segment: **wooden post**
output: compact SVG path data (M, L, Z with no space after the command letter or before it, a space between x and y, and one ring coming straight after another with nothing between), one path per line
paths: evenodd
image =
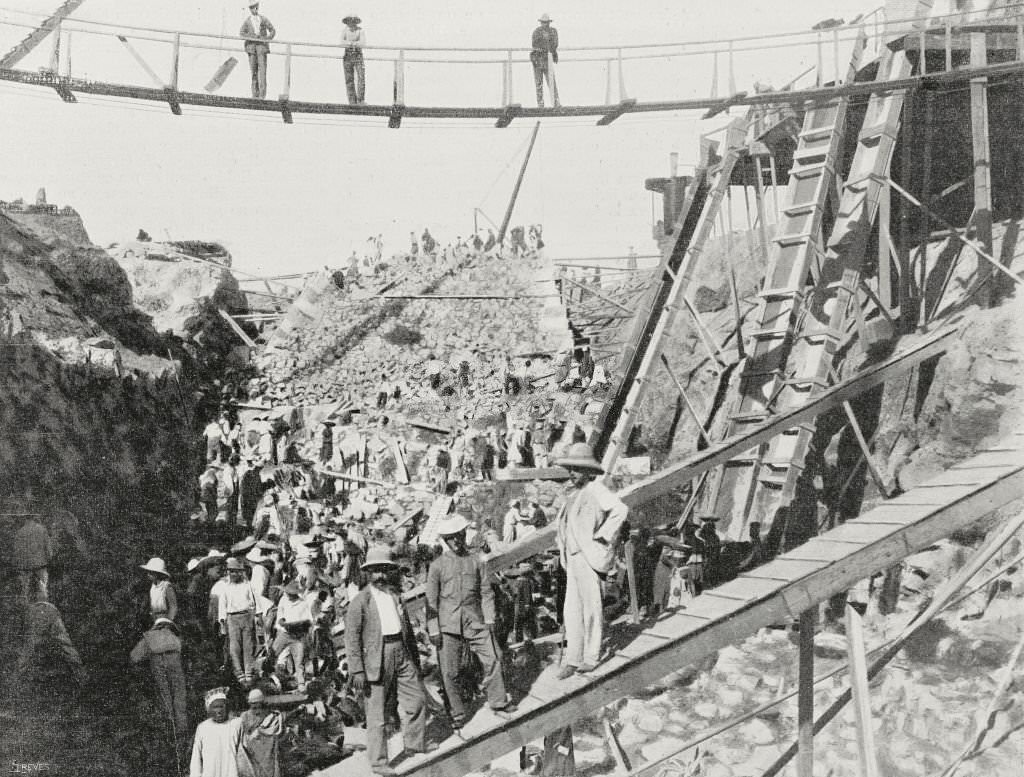
M919 33L919 49L920 53L919 58L919 74L923 76L927 74L927 67L926 56L927 48L926 33L923 27Z
M625 86L623 64L622 50L618 48L618 70L619 92L619 101L622 102L628 98L627 91Z
M712 83L709 97L715 100L718 96L718 51L716 50L713 54Z
M773 154L769 154L769 160L770 174L772 189L773 204L776 214L775 224L781 220L781 212L778 194L778 180L776 163Z
M920 133L923 137L923 157L921 165L921 177L920 198L922 202L930 203L931 194L932 139L933 135L932 131L934 96L931 91L925 91L924 96L925 111L924 124ZM924 218L921 222L918 263L919 280L918 284L921 300L919 311L918 325L923 326L926 320L927 310L928 248L930 232L928 219Z
M64 56L65 75L69 80L72 75L72 37L73 33L70 30L65 39Z
M817 618L817 605L802 612L799 619L798 670L798 738L797 777L813 777L814 705L814 636Z
M819 31L816 38L816 56L817 60L816 75L816 79L815 83L816 87L821 87L823 82L823 63L822 40L821 34Z
M892 266L891 253L891 240L889 228L891 215L891 191L887 186L880 189L877 220L878 226L878 252L877 256L878 270L879 297L880 305L891 313L892 306L891 270Z
M506 107L510 104L509 99L509 62L502 62L502 103L503 107Z
M766 216L764 202L764 191L763 170L760 156L752 156L755 170L755 202L756 214L758 222L758 235L762 257L767 262L769 257L768 242L766 226Z
M287 43L285 49L284 77L283 90L279 98L286 101L290 99L290 92L292 69L292 43Z
M540 126L539 120L535 126L519 173L508 205L498 232L496 237L499 247L502 242L508 229L511 219L515 203L519 193L521 186L532 152Z
M737 92L735 77L734 58L734 44L732 40L730 40L728 50L728 61L729 91L729 95L735 95Z
M630 600L630 611L632 623L636 625L640 623L639 603L635 567L635 553L636 547L634 534L631 532L629 537L624 545L624 554L626 566L627 578Z
M513 71L513 51L509 50L507 53L508 90L507 97L507 104L510 105L514 104Z
M847 603L845 615L847 646L850 678L857 728L857 743L860 766L861 777L878 777L879 773L872 726L869 689L868 684L868 671L861 616L851 605Z
M396 63L396 104L401 105L405 105L405 90L404 67L405 63L404 58L404 51L400 50L398 56Z
M911 211L906 202L901 202L900 206L899 235L897 249L900 267L899 274L899 300L902 324L905 332L913 331L917 318L920 300L913 286L913 277L910 258L910 225ZM903 183L912 188L913 174L913 141L915 128L913 119L915 102L913 92L907 92L904 101L902 125L898 140L900 155L900 173Z
M947 72L951 71L953 69L952 62L952 26L951 21L947 19L945 23L944 38L945 62L945 68Z
M169 88L173 91L178 91L180 59L181 43L181 37L180 33L174 33L171 69L169 84Z
M61 25L58 23L53 32L53 43L50 60L49 68L55 75L59 75L61 36Z
M834 71L834 85L839 86L842 82L842 78L841 74L840 61L839 27L833 28L833 49Z
M608 59L606 62L606 82L605 105L610 105L612 101L612 60Z
M970 79L971 122L974 175L975 222L977 240L988 254L992 254L992 206L987 83L986 76ZM981 68L987 65L986 33L970 33L970 63L972 68ZM992 275L992 268L984 263L979 263L977 278L979 284L989 281ZM993 289L989 287L980 290L979 303L984 306L990 304L994 296Z

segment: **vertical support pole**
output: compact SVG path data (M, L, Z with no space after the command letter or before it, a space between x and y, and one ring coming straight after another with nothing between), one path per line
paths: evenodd
M72 75L72 60L71 56L72 52L72 33L70 30L66 37L64 50L65 72L66 77L70 79Z
M833 45L834 85L839 86L842 82L842 77L840 63L839 27L833 28Z
M847 603L845 617L848 658L850 670L850 678L857 728L857 744L861 777L878 777L879 773L872 727L866 653L861 616L851 605Z
M899 276L899 301L902 321L905 332L913 331L917 318L920 301L917 293L913 286L913 275L911 270L910 251L911 234L910 229L911 212L907 201L900 201L899 235L897 249L900 267ZM908 92L904 98L903 117L898 141L900 153L900 171L903 185L912 188L913 172L913 139L916 131L914 116L916 99L914 92Z
M61 38L62 30L61 26L59 22L53 31L53 45L51 53L49 69L55 74L59 74Z
M891 210L891 190L887 185L880 188L877 220L878 226L878 252L877 256L879 295L880 302L886 310L892 311L891 248L890 226Z
M508 91L509 85L509 63L502 61L502 106L506 107L510 104Z
M919 34L919 49L920 53L919 58L919 74L923 76L927 74L927 56L926 58L927 48L926 33L923 27Z
M945 62L945 69L947 72L953 70L952 59L952 25L950 20L945 21L944 40Z
M766 227L766 216L764 204L764 191L763 170L761 162L761 156L757 155L752 157L755 169L755 205L758 224L758 236L763 259L767 262L768 258L768 241Z
M605 101L605 105L610 105L612 101L612 60L608 59L606 62L606 82Z
M797 777L813 777L814 705L814 636L817 618L817 606L813 606L801 614L799 620L798 669L798 734Z
M621 102L627 99L628 97L624 79L623 60L621 47L617 52L618 56L618 71L619 93L619 101Z
M932 138L933 109L934 105L932 92L927 90L924 94L925 110L924 125L921 129L923 136L923 157L921 165L921 177L920 200L925 203L930 203L931 193ZM918 324L923 327L926 322L927 311L928 249L930 226L928 218L922 214L920 234L918 264L919 280L918 284L921 300Z
M175 33L173 41L171 72L169 82L169 88L173 91L177 91L178 87L180 63L181 39L180 33Z
M728 67L729 89L729 95L735 95L737 91L735 76L734 57L734 42L730 39L728 49Z
M1016 24L1016 59L1020 61L1024 60L1024 19L1019 19Z
M717 49L713 54L712 81L711 86L710 99L716 99L718 96L718 80L719 76L718 69L718 53Z
M774 209L776 213L776 217L775 224L781 220L781 213L778 192L778 180L776 163L773 154L769 154L769 160L770 174Z
M636 541L632 531L624 546L624 552L630 600L630 611L632 623L635 625L640 623L639 603L636 577L635 558Z
M288 43L285 47L285 54L284 73L283 90L279 98L286 101L290 99L290 90L292 74L292 44Z
M823 62L822 41L822 37L819 31L816 37L816 52L817 62L815 83L816 87L821 87L823 80Z
M992 210L991 177L987 91L987 78L979 77L970 79L971 122L974 175L975 223L977 240L988 254L992 254ZM984 67L987 63L986 33L970 33L970 64L972 68ZM978 262L978 282L983 283L991 278L993 268L986 262ZM994 295L990 286L981 290L978 303L984 306L990 304Z
M403 105L405 104L405 61L404 50L400 50L398 58L398 104Z
M509 50L507 53L508 71L508 104L510 105L515 102L513 84L513 51Z

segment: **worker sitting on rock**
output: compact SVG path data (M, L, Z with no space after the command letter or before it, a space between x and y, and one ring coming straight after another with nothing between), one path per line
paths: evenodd
M449 701L454 726L461 727L468 719L458 683L465 648L477 656L483 668L483 684L491 710L510 711L515 708L506 692L492 630L495 620L494 594L483 564L478 556L470 553L467 543L467 530L471 524L463 515L453 514L440 521L437 529L446 550L429 567L426 584L427 615L432 637L439 642L439 665Z

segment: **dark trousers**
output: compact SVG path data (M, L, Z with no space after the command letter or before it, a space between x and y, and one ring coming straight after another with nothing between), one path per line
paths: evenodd
M482 684L486 692L488 704L493 708L500 708L506 705L507 699L501 668L490 629L482 624L478 624L468 627L464 627L462 635L443 633L439 657L440 668L453 717L464 720L466 716L465 706L459 690L458 678L463 668L462 659L464 648L467 647L481 662L483 673Z
M532 59L537 102L539 108L544 106L543 84L546 79L550 91L554 107L560 107L560 104L557 87L553 72L550 71L547 60Z
M252 77L252 98L265 99L267 87L267 51L265 47L261 47L256 50L248 53L250 69Z
M367 741L367 754L372 768L386 765L388 761L385 725L387 710L394 707L396 702L400 713L405 749L415 751L423 751L425 742L426 708L424 687L418 672L401 640L386 641L383 646L383 663L379 682L369 683L369 696L366 701Z
M362 104L365 100L365 65L362 50L346 50L343 59L343 64L348 100L350 104Z
M388 392L379 392L377 396L377 408L382 409L386 407L388 399Z

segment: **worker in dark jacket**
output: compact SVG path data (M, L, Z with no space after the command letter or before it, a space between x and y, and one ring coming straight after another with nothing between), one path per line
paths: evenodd
M389 548L371 547L362 568L370 577L369 585L357 594L347 608L345 620L346 653L352 686L358 696L366 696L367 754L373 771L384 776L396 773L388 764L385 728L386 711L397 706L402 715L402 729L406 752L428 752L425 740L426 704L417 646L407 612L398 594L397 579L398 567Z
M269 43L276 35L276 31L269 19L259 13L259 2L249 2L248 6L250 13L246 18L241 27L239 36L245 40L244 47L249 59L252 82L252 98L265 99L267 86L267 58L270 50Z
M530 58L533 69L538 107L544 108L543 81L547 80L553 103L556 108L560 107L560 103L553 69L553 65L558 63L558 32L551 24L551 17L545 12L539 19L540 25L533 31Z
M494 593L481 560L469 551L466 539L466 531L470 524L464 516L452 514L439 523L438 530L446 549L429 567L426 584L428 628L432 637L440 640L439 663L454 723L459 728L466 720L465 706L457 685L464 647L468 647L480 660L483 671L483 685L487 694L489 706L496 711L510 711L514 708L506 692L492 632L495 620Z

